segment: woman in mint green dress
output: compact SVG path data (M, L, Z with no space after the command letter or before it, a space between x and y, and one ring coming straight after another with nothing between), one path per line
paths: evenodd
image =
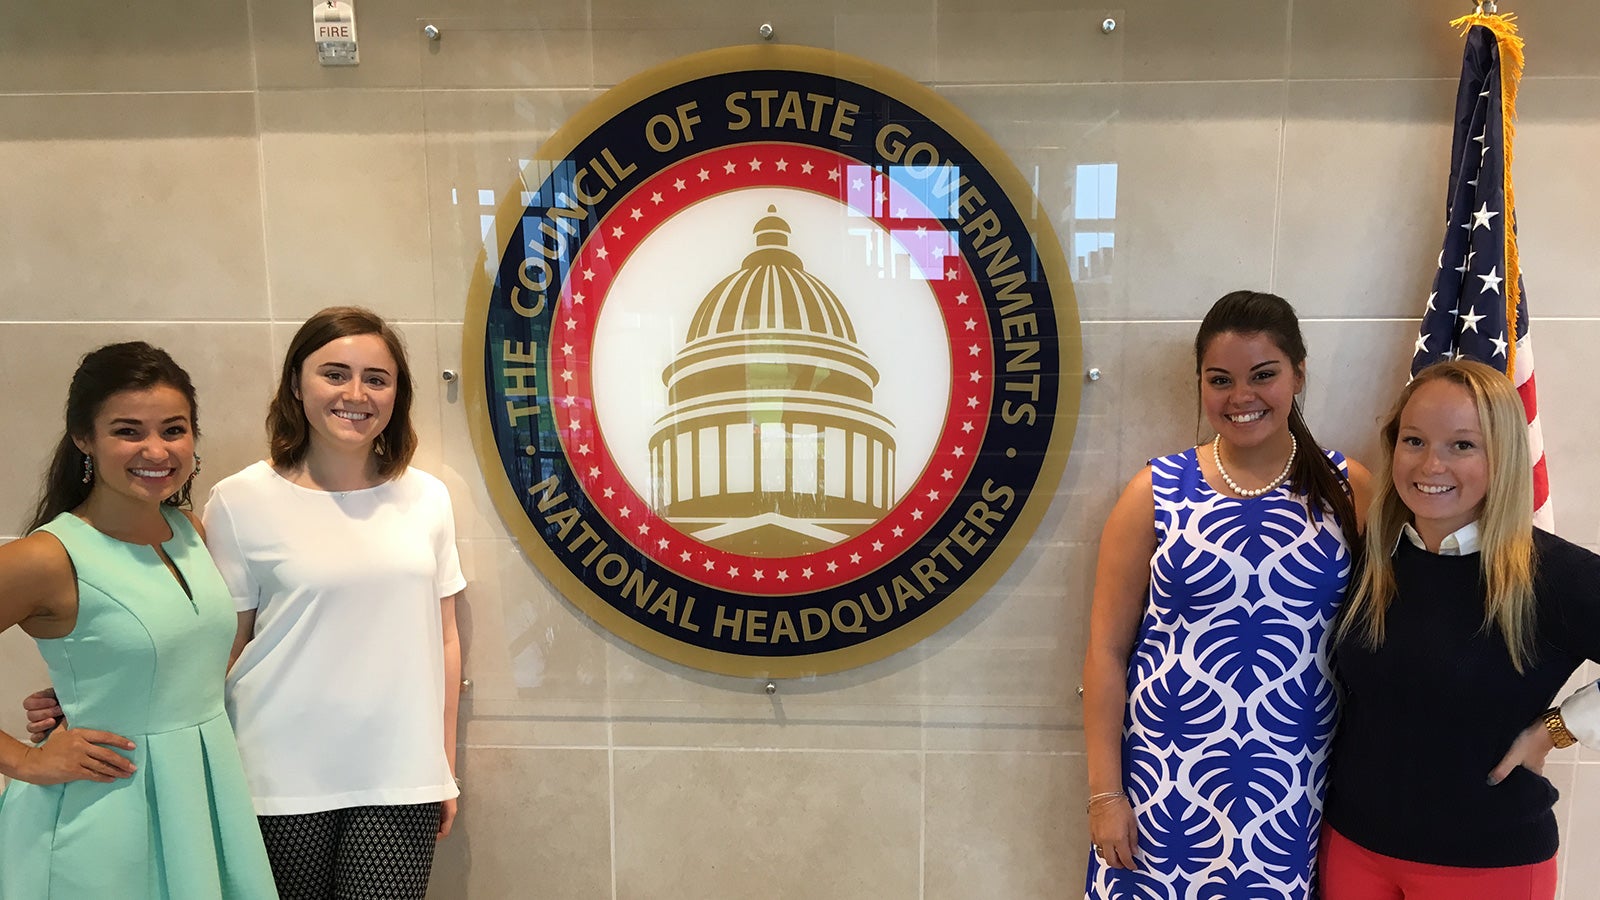
M0 772L10 781L0 799L0 897L19 900L276 898L273 882L223 700L224 674L236 624L231 597L206 551L195 519L184 508L197 465L194 390L187 374L162 350L137 342L105 346L84 357L69 388L65 432L55 452L30 535L0 547L0 632L17 624L37 641L69 722L36 748L0 733Z

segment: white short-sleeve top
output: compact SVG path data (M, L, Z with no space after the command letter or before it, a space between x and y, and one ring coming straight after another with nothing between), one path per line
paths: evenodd
M209 547L240 611L256 610L255 634L228 675L226 699L258 815L301 814L359 806L420 804L458 796L443 747L444 666L440 601L466 587L456 547L449 494L440 480L413 468L374 488L341 493L306 489L285 479L262 461L216 484L204 511Z

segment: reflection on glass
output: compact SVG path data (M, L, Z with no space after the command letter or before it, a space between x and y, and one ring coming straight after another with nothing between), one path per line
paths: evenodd
M1072 237L1072 277L1075 282L1095 280L1106 281L1111 277L1115 251L1117 163L1078 164L1074 183L1072 220L1068 229Z

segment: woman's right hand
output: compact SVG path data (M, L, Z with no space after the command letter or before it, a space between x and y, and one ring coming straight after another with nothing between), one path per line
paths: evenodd
M105 783L133 776L136 767L131 760L110 748L115 747L130 751L136 748L133 742L119 735L98 730L61 727L51 733L41 746L28 749L15 773L17 780L39 785L51 785L80 780L88 780Z
M27 717L27 727L30 741L36 744L44 742L52 731L59 725L65 724L64 714L60 708L57 696L53 688L48 688L29 695L23 700L22 705Z
M1138 868L1135 858L1137 851L1137 828L1134 813L1127 797L1116 797L1093 805L1089 812L1089 830L1096 854L1106 866L1134 870Z

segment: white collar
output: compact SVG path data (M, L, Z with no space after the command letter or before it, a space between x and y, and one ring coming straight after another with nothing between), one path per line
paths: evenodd
M1474 520L1448 535L1441 541L1437 554L1445 556L1463 556L1479 552L1480 546L1479 524ZM1401 534L1417 548L1427 550L1426 544L1421 536L1411 524L1407 523L1403 526Z

